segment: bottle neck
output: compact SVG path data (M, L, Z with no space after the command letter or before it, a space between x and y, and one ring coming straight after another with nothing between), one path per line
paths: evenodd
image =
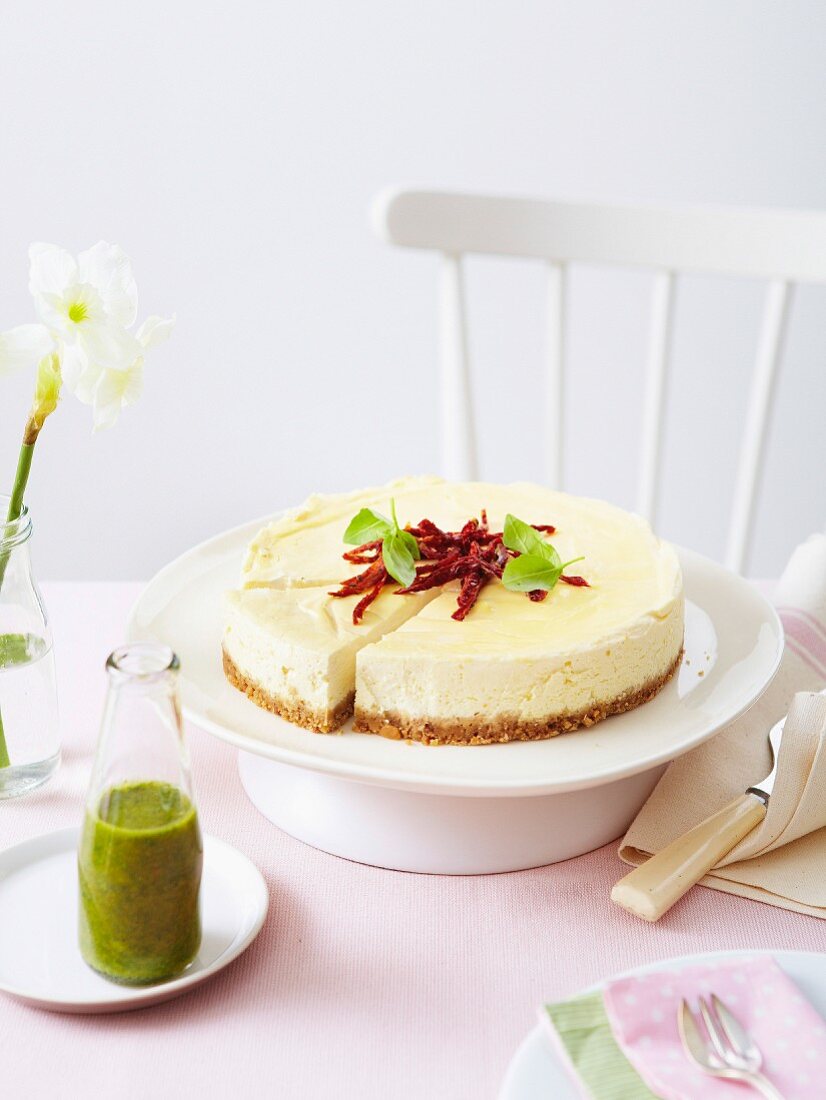
M150 693L156 688L162 692L176 685L180 665L177 655L167 646L150 643L137 642L122 646L112 652L107 660L106 667L111 686L127 688L142 693Z
M135 643L118 648L110 656L106 665L109 683L103 721L88 799L88 808L94 812L106 790L125 785L151 783L175 788L191 799L191 784L188 755L184 741L178 692L179 661L171 648L147 643Z
M0 634L15 633L32 633L45 639L48 633L45 611L42 600L32 573L29 549L32 530L32 523L28 509L24 506L19 516L12 520L6 519L10 502L7 496L0 495Z
M32 533L32 522L28 508L24 505L18 516L9 519L9 511L12 499L6 495L0 494L0 557L10 555L12 551L28 542Z

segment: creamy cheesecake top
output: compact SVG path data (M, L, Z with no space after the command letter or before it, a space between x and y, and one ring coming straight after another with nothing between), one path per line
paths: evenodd
M534 484L450 483L435 477L401 479L384 486L338 495L316 495L265 527L251 543L242 571L243 587L321 588L300 605L299 619L306 614L326 621L333 638L342 630L342 604L349 608L356 599L336 600L325 592L364 567L343 561L343 533L352 516L365 506L389 513L390 498L394 498L400 524L416 524L426 516L445 530L455 530L486 508L491 529L500 531L509 512L530 523L550 523L557 529L549 538L563 560L583 556L575 571L587 577L589 588L573 588L559 583L544 602L536 603L493 580L484 587L476 605L463 622L451 621L458 585L453 581L435 602L408 622L399 643L406 647L415 645L415 635L420 635L422 647L477 650L484 648L551 646L561 652L573 646L585 646L633 628L637 619L666 616L682 593L681 569L673 547L656 537L645 520L605 502L563 494ZM392 599L412 601L412 597L392 595ZM391 592L384 593L383 603L391 599Z
M596 612L598 608L614 622L642 607L650 609L674 597L681 587L679 563L672 547L656 537L644 519L597 499L577 497L529 483L500 484L479 482L451 483L435 477L404 478L383 486L337 495L315 495L263 528L250 545L242 568L242 587L295 587L336 584L363 568L344 561L344 532L351 518L365 506L387 513L394 498L400 523L414 525L426 517L445 530L455 530L486 509L491 530L502 530L508 512L531 524L551 524L557 529L549 538L563 560L583 556L576 570L586 575L594 592L554 590L555 602L560 603L560 618Z

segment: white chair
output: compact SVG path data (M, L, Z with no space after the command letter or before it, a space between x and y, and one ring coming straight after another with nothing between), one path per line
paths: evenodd
M783 346L794 283L826 282L826 213L774 209L678 208L639 208L424 191L393 190L380 195L374 205L374 224L379 235L394 245L441 252L442 365L441 384L443 472L452 479L473 479L477 472L477 454L472 405L462 261L467 253L509 256L545 261L548 271L547 368L547 482L563 488L566 281L568 264L581 262L649 268L654 270L637 510L653 522L656 518L663 424L671 342L675 284L679 273L727 274L768 279L727 543L726 564L742 572L751 533L769 416Z

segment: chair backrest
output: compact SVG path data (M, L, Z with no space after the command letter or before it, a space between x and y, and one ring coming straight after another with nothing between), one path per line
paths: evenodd
M795 283L826 283L826 212L743 208L648 208L586 204L428 191L392 190L378 196L373 210L376 230L389 244L441 252L441 353L442 459L445 476L462 480L477 476L477 453L470 379L462 257L469 253L519 257L544 261L547 266L547 482L563 488L566 284L568 264L579 262L649 268L655 272L652 293L637 508L653 522L656 518L662 438L673 325L675 285L679 273L726 274L766 279L767 287L741 449L725 562L738 572L743 569L752 528L769 417Z

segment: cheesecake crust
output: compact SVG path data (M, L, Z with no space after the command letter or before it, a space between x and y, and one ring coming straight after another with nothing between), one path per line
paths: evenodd
M477 745L549 739L560 734L591 726L613 715L629 711L651 700L675 674L682 662L683 648L665 673L637 689L622 693L614 699L577 714L555 716L543 721L524 721L517 715L502 715L491 721L478 718L463 718L444 721L405 717L391 713L375 714L366 713L356 706L354 729L360 732L376 734L397 740L415 741L428 745Z
M224 674L231 685L243 693L256 705L281 717L290 722L316 733L334 733L353 713L355 691L350 692L344 700L334 709L322 711L308 707L298 695L282 696L275 696L262 690L260 686L240 672L224 647L222 647L222 658Z

